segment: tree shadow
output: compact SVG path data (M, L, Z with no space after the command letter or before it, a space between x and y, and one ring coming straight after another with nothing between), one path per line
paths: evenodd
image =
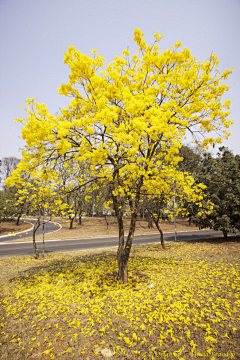
M43 282L47 282L50 284L58 285L63 283L66 287L70 286L77 291L81 291L81 286L84 282L84 288L83 292L88 299L94 296L103 297L106 293L110 293L120 286L117 279L118 271L116 255L108 252L109 251L105 251L100 254L90 254L75 256L68 258L48 260L48 263L42 263L40 259L38 264L26 270L20 271L17 276L10 279L10 283L15 283L24 288L36 287ZM147 266L142 269L137 269L133 271L129 271L129 282L125 286L134 289L138 284L148 282L149 280L149 275L145 273Z
M73 290L81 291L83 283L85 298L91 298L95 296L100 297L115 291L120 286L117 279L118 270L116 254L105 251L99 254L89 254L74 256L70 258L54 259L44 263L40 260L37 264L26 270L20 271L17 276L10 279L10 283L15 283L24 288L36 287L43 282L47 282L56 286L63 283L66 287L71 286ZM167 264L178 266L180 262L175 260L177 259L164 257L160 259L133 253L129 258L128 283L123 286L134 290L139 284L148 284L150 280L150 275L151 265L159 265L159 270L162 271L162 265ZM45 259L47 259L47 253Z
M228 236L227 238L221 237L211 237L207 236L201 239L197 238L196 239L188 240L186 238L186 242L189 243L193 244L196 243L203 243L216 244L220 244L227 243L225 244L232 242L236 243L240 243L240 236L238 235L234 235L236 236Z

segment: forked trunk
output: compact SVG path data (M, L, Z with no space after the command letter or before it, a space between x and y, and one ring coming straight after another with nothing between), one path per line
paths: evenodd
M128 279L127 272L127 264L128 258L126 257L124 243L124 231L123 218L117 199L117 197L112 194L114 209L117 219L118 223L119 235L119 245L117 253L118 269L118 282L122 284L127 283ZM114 189L113 184L110 187L111 192Z
M119 283L124 284L128 283L128 262L132 245L133 238L135 230L135 228L137 217L137 208L135 208L132 214L131 219L130 225L126 246L119 246L118 253L117 252L118 264L118 269L119 267L118 274L118 279Z
M128 237L127 239L126 246L124 246L124 233L123 218L118 201L117 196L113 195L114 185L114 181L110 186L110 188L112 195L114 210L117 217L119 230L119 245L117 254L118 266L118 282L121 284L126 284L128 281L128 261L132 244L136 221L137 219L137 213L139 205L140 195L140 189L142 185L143 181L142 175L139 183L139 187L136 193L135 203L133 207L133 201L130 195L128 199L131 210L131 219ZM115 173L113 178L115 178Z

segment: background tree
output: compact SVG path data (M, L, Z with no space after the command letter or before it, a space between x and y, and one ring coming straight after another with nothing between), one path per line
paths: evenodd
M159 33L155 33L155 43L151 46L147 45L140 30L136 29L134 33L134 40L137 44L140 57L137 53L130 58L129 50L123 50L124 57L115 56L114 61L102 71L104 60L94 49L91 56L84 55L73 47L69 47L64 60L70 67L69 83L61 86L59 90L60 94L73 97L68 107L56 115L50 114L45 104L37 104L33 98L26 101L27 120L17 120L25 123L21 134L27 145L23 153L23 159L7 184L21 183L21 171L31 172L33 177L48 181L57 176L56 168L59 163L64 163L67 171L72 171L72 160L76 165L76 170L84 168L77 178L79 189L91 183L97 189L103 184L108 187L111 194L111 201L117 218L119 230L119 244L117 253L118 267L118 281L125 284L128 280L127 266L132 244L137 216L141 198L154 188L160 189L161 193L168 193L172 181L184 188L187 196L195 201L202 199L201 186L193 186L193 178L177 169L177 165L180 159L177 155L183 138L188 130L193 135L196 143L203 148L215 142L221 142L222 130L227 138L229 134L225 130L232 122L227 119L230 101L221 102L222 95L229 88L219 82L229 76L230 70L220 73L215 68L218 64L217 56L212 54L204 63L197 62L188 49L179 50L180 42L161 54L157 43L161 38ZM127 199L131 214L130 225L126 242L124 240L123 213L123 199ZM218 131L219 137L213 138L208 134L212 131ZM197 139L196 134L201 134L203 141Z
M173 220L180 215L185 217L189 210L185 205L192 201L194 193L196 189L193 178L192 179L188 177L187 173L181 171L178 175L178 181L175 180L174 174L168 173L165 179L165 190L161 184L159 187L156 183L152 189L148 188L148 192L145 194L143 194L143 203L149 214L150 214L153 221L160 234L160 239L163 249L164 247L163 234L160 223L161 223L163 219L169 219ZM203 197L199 194L194 201L204 201ZM209 211L209 207L207 205L205 211ZM203 186L200 183L199 186Z
M192 206L191 212L192 219L195 224L201 228L209 227L209 228L222 231L225 238L230 231L236 233L240 228L240 155L235 156L228 148L220 147L216 159L209 153L205 153L201 162L201 166L196 177L198 181L206 185L205 191L206 196L200 207L197 203ZM213 205L213 209L210 213L201 212L205 205L206 201L210 201Z
M201 162L203 157L203 153L202 152L199 148L195 148L188 145L184 145L180 148L179 155L182 159L178 164L179 169L183 172L186 172L192 175L195 180L199 179L198 178L198 174L201 169L202 164ZM198 205L194 202L189 202L185 198L184 207L188 209L187 210L189 222L189 226L191 226L192 221L193 217L199 210ZM206 201L205 206L209 207L208 206L208 203ZM204 202L205 200L201 201Z
M180 189L172 184L172 188L170 193L166 194L162 193L151 199L149 197L145 197L140 207L140 216L145 217L147 214L148 226L150 229L152 226L152 220L160 232L161 236L161 242L163 245L163 234L160 228L160 222L170 216L166 214L173 208L173 204L170 208L169 204L171 200L171 202L174 197L177 203L179 199L178 197L178 193L181 194L181 200L184 203L183 208L188 207L188 213L192 204L188 202L186 197L185 200L181 190L179 193ZM195 176L198 172L198 168L200 167L200 162L202 158L202 154L200 150L192 148L188 145L182 145L177 156L179 156L183 159L178 163L178 167L182 172L186 172L190 174L195 178ZM187 212L182 212L180 212L181 217ZM191 217L188 218L191 219Z
M0 177L1 177L0 181L0 185L4 186L5 185L5 181L7 178L11 176L12 171L18 167L16 166L20 163L20 159L19 159L15 157L5 157L1 160L0 169Z
M162 195L158 196L156 196L153 200L152 198L149 204L149 202L145 202L146 209L148 210L148 225L149 223L149 216L150 214L151 218L154 222L154 223L158 230L160 234L160 239L163 250L165 247L163 237L163 232L159 223L160 220L161 222L164 216L163 215L164 208L166 207L166 195L165 197L163 193Z
M201 150L200 152L198 148L192 148L191 146L187 145L182 145L182 146L179 150L179 155L182 159L178 164L179 169L184 172L186 172L194 176L197 174L201 167L201 162L203 155Z
M36 232L39 227L43 224L43 257L44 255L44 225L46 222L46 217L47 211L51 213L56 213L60 211L65 215L67 211L72 211L68 204L64 203L63 195L56 190L56 185L52 182L41 182L35 178L35 179L29 177L27 182L26 178L22 181L17 184L18 190L15 197L17 206L23 206L27 201L28 205L28 208L31 212L36 218L36 223L34 223L33 232L33 246L35 254L36 259L40 258L39 257L39 252L36 245Z
M11 189L7 189L9 190L4 189L0 191L0 222L5 221L6 221L10 218L16 217L15 216L16 212L16 208L15 201L15 199L13 203L13 198L14 194L12 190L11 192Z
M15 204L15 195L17 191L17 187L12 187L11 189L7 188L6 187L5 182L6 178L10 177L12 172L12 170L16 169L17 165L21 161L15 157L4 157L0 162L0 203L1 201L0 210L0 217L3 219L7 219L8 217L12 217L17 216L17 220L16 225L19 225L20 215L19 217L19 212L22 212L21 211L20 207Z

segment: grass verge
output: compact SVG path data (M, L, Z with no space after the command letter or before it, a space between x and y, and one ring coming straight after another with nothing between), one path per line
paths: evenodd
M20 221L18 226L16 225L16 221L4 221L0 223L0 236L8 235L31 229L32 226L33 225L24 221Z
M100 250L48 255L45 259L37 260L27 256L0 259L0 302L1 306L0 335L0 349L1 359L61 359L68 360L72 358L88 360L110 357L123 360L152 359L186 359L198 358L206 359L231 358L238 359L240 344L240 263L239 255L240 236L226 242L222 239L188 243L168 244L165 252L159 245L137 246L132 249L129 265L129 284L120 286L116 280L117 271L116 250Z

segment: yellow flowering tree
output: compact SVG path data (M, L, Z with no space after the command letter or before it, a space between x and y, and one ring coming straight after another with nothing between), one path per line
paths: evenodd
M31 213L35 215L36 219L33 228L33 246L35 254L36 259L40 258L39 257L39 252L37 248L35 237L36 237L36 232L41 225L41 220L42 218L43 232L43 257L44 255L44 224L47 222L45 217L47 212L51 212L51 215L59 211L65 214L65 213L71 209L64 201L63 195L56 189L56 185L37 180L30 177L27 180L26 177L21 177L19 173L17 179L15 176L15 183L18 189L15 196L16 200L15 205L17 207L23 206L27 204L27 208ZM11 186L12 178L7 179L9 186Z
M212 54L202 63L196 60L187 48L179 49L182 43L178 42L168 50L161 53L158 43L162 36L156 32L153 45L147 45L140 30L136 29L134 33L134 40L138 47L138 54L130 55L129 50L123 50L123 57L117 56L104 68L104 59L94 49L90 56L83 54L70 45L63 61L70 67L69 83L60 85L59 94L72 97L68 107L55 115L50 113L46 105L36 103L33 98L26 101L27 119L16 120L23 123L22 136L26 141L26 146L20 166L13 174L9 184L14 183L21 175L21 169L32 173L34 178L45 180L58 177L57 167L62 163L66 170L76 175L75 179L79 188L92 183L90 188L97 189L101 185L108 186L119 227L119 245L117 255L119 269L118 278L120 283L127 283L127 265L132 244L139 205L143 195L154 192L168 193L173 180L184 190L188 198L201 201L201 187L193 186L193 180L187 173L183 174L176 169L180 159L177 155L181 146L183 137L189 132L198 146L206 147L210 144L221 143L223 135L226 139L230 135L226 130L233 121L227 120L230 101L221 102L222 95L229 88L220 82L231 74L230 70L220 73L216 68L218 64L217 56ZM122 199L127 199L131 212L130 226L126 242L124 242ZM215 132L215 137L210 133Z

